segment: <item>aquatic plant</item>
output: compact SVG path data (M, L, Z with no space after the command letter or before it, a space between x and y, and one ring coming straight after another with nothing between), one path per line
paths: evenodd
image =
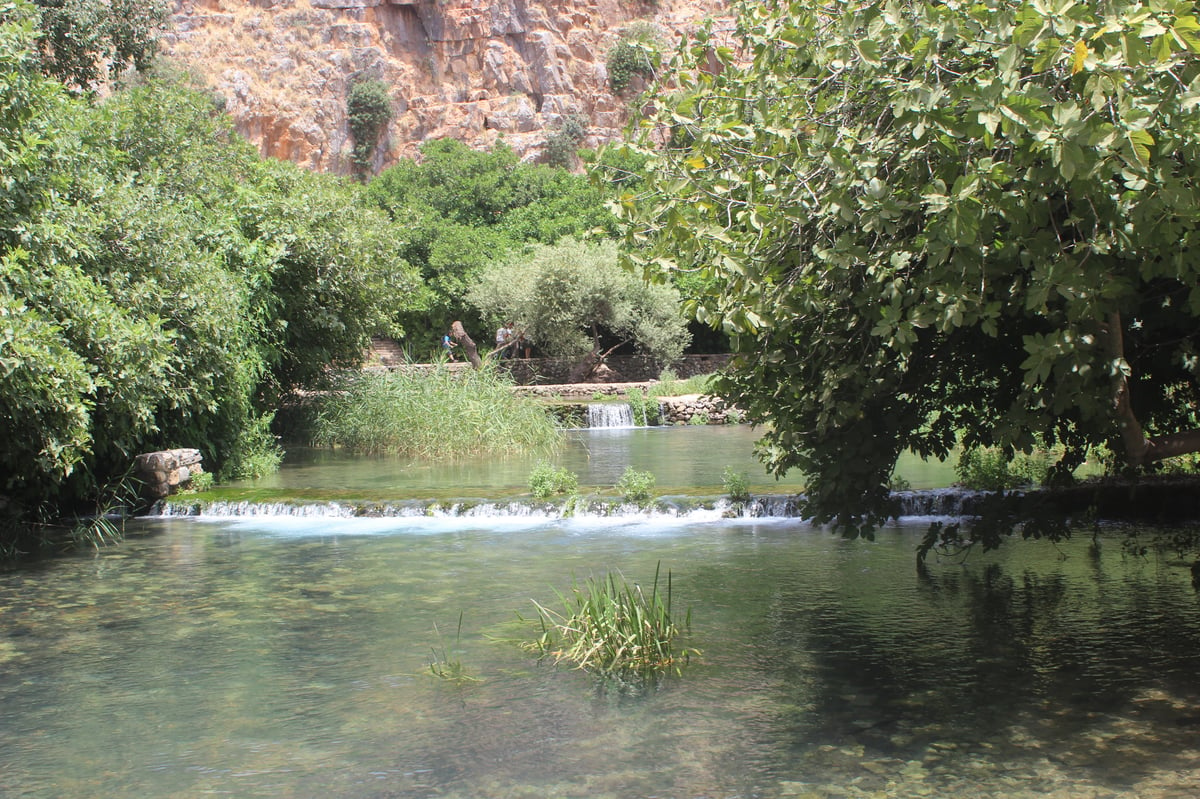
M650 426L652 417L657 424L659 420L659 410L657 399L649 397L648 393L637 387L628 388L625 394L627 402L630 406L634 424L641 426Z
M590 578L582 584L574 583L569 595L557 594L563 608L560 613L534 601L541 625L541 636L525 646L556 662L568 662L599 676L617 678L623 681L652 679L673 670L677 673L700 651L689 648L675 649L676 638L690 631L691 613L689 608L681 628L672 618L672 577L668 571L665 592L659 592L660 564L656 570L651 592L648 597L639 585L631 583L611 572L601 579Z
M562 436L550 414L539 402L512 394L512 379L491 368L458 372L442 366L427 372L402 371L356 374L347 378L340 388L323 399L315 421L314 443L320 446L342 446L358 452L394 454L436 459L509 452L550 452L561 444Z
M441 648L431 647L433 658L430 664L430 673L439 678L456 683L479 682L480 680L467 674L462 661L450 658L440 632L435 621L433 630L438 637ZM460 611L455 638L456 647L460 640L464 613Z
M529 484L531 492L535 498L544 499L556 494L573 494L578 491L578 476L564 467L555 469L549 462L543 461L536 464L529 476Z
M652 472L638 470L629 466L622 475L616 486L617 491L629 502L643 504L650 500L656 479Z
M731 466L726 466L723 472L723 483L726 493L732 502L746 502L750 500L751 496L748 485L748 474L744 472L736 472Z

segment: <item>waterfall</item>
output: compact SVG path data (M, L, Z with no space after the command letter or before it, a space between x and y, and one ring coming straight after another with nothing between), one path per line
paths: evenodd
M635 427L631 405L627 403L589 403L587 407L587 424L589 428L630 428Z

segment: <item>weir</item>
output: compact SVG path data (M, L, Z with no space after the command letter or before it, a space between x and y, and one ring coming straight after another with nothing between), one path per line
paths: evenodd
M657 518L703 522L719 519L804 519L802 495L758 495L745 502L733 502L726 498L661 498L646 506L603 498L590 498L573 501L540 501L519 499L507 501L473 500L451 501L436 500L281 502L228 501L202 501L173 498L160 501L151 512L153 516L223 518L249 517L366 518L540 518L548 520L568 518L650 519ZM938 517L954 518L972 515L978 511L981 492L955 489L909 491L897 495L901 518Z

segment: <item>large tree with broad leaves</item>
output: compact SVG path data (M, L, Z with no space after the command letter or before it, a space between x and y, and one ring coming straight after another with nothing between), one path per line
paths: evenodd
M888 479L902 450L942 459L956 447L997 446L1011 455L1038 445L1062 446L1057 476L1067 476L1091 448L1105 445L1133 468L1200 449L1196 399L1200 369L1200 239L1200 14L1196 3L1165 0L1001 0L827 3L799 0L774 4L744 3L734 32L703 31L680 49L654 110L642 121L640 145L652 156L650 183L621 200L632 261L653 273L698 272L716 287L690 306L692 315L735 334L737 353L722 390L763 427L762 453L774 471L801 470L808 475L808 499L814 518L855 536L889 513Z

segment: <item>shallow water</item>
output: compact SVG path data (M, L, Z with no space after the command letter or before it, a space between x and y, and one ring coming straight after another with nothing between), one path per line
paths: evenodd
M550 456L522 455L478 457L443 463L388 456L363 457L330 450L300 450L290 453L282 471L261 480L242 483L245 488L364 493L392 498L451 495L482 496L528 491L529 472L542 459L576 473L582 487L613 487L628 467L654 473L658 493L699 492L722 493L725 468L746 476L750 489L759 493L796 493L803 487L798 475L776 480L754 456L754 443L759 435L748 425L663 427L568 430L562 450ZM915 456L904 455L897 470L915 489L949 486L955 478L952 464L923 461Z
M793 520L696 521L632 516L616 519L282 518L145 520L122 545L0 574L0 795L8 797L698 797L1191 797L1200 793L1200 604L1183 564L1123 556L1115 535L1094 552L1086 539L1061 548L1022 543L968 563L933 562L925 579L912 566L920 525L889 527L876 542L845 542ZM631 580L650 581L658 565L672 573L675 608L691 607L698 660L645 696L599 690L586 673L540 663L509 639L528 633L516 620L580 579L617 569ZM454 684L431 675L434 660L458 660L477 682Z

